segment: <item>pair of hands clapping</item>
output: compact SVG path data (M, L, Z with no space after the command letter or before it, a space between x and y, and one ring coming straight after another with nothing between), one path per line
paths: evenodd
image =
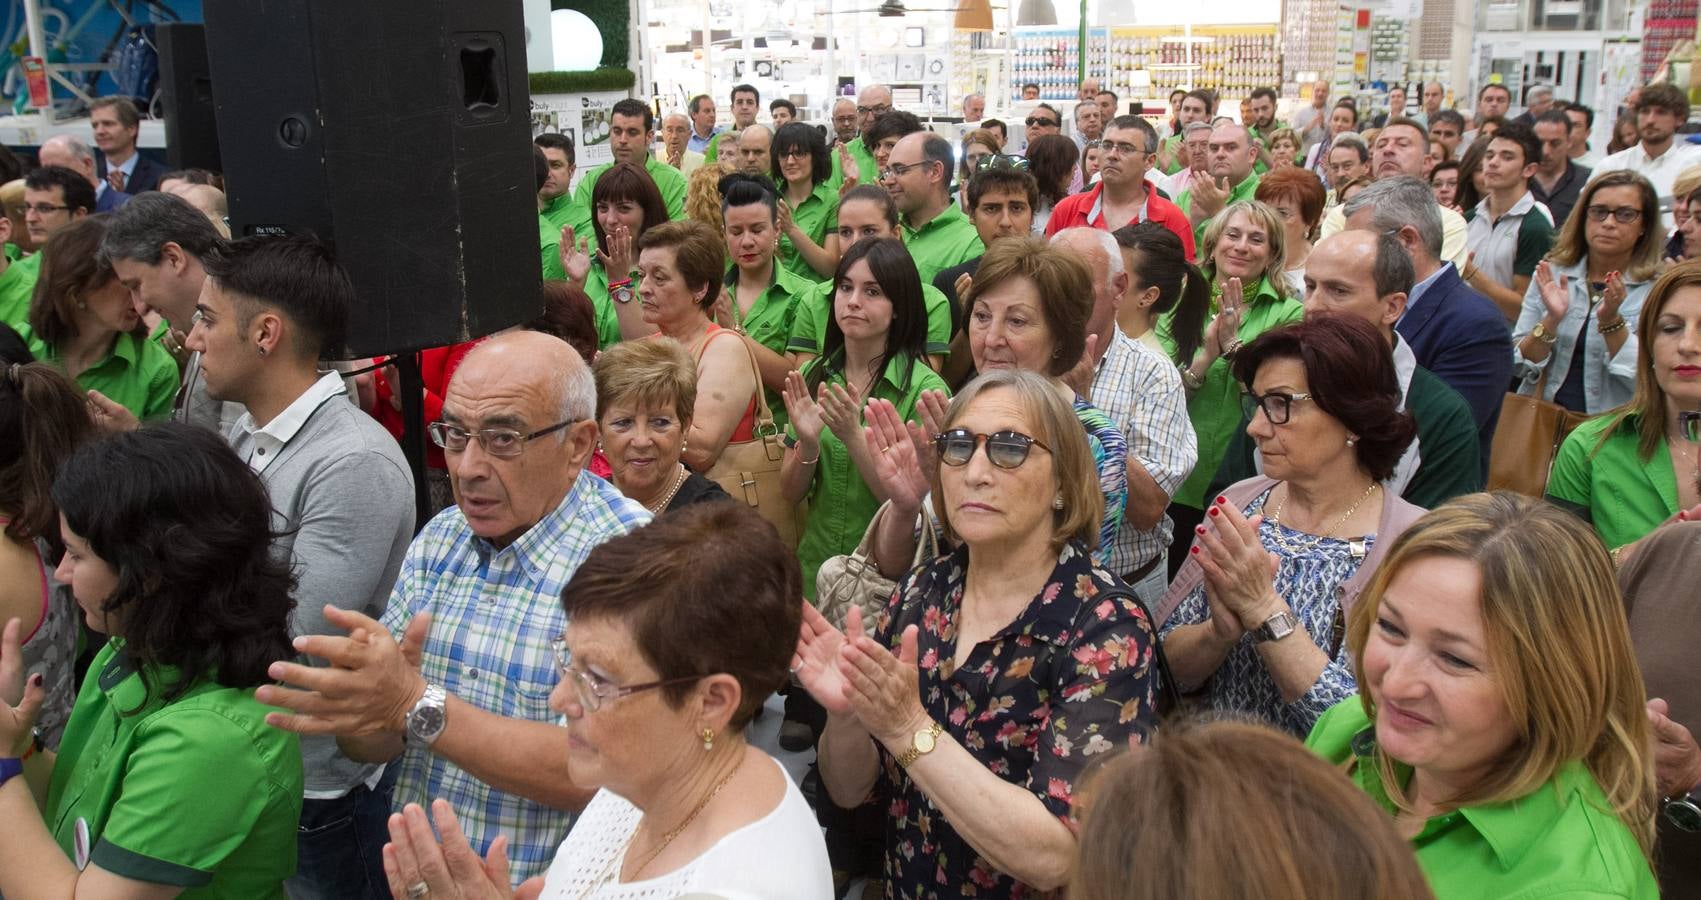
M632 268L634 239L630 228L620 224L606 234L608 248L606 252L601 247L594 247L591 238L577 238L570 225L562 228L559 249L562 266L569 280L581 286L589 275L593 253L611 280L618 280L627 276Z

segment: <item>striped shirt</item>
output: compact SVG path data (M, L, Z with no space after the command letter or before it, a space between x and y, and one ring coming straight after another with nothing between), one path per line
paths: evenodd
M1092 401L1116 423L1126 439L1129 455L1146 470L1167 495L1172 495L1191 472L1198 458L1197 441L1186 408L1185 395L1177 368L1159 352L1144 346L1113 326L1113 340L1100 362L1092 387ZM1173 537L1173 522L1164 514L1153 529L1142 531L1125 522L1105 559L1105 567L1121 577L1130 574L1166 552Z
M603 541L632 531L651 520L647 511L601 478L582 471L559 506L510 545L500 549L473 534L457 506L438 514L410 544L382 623L391 633L399 636L414 613L432 613L430 633L423 648L422 675L466 703L507 718L552 723L561 718L549 709L548 699L558 680L551 643L566 631L562 591L591 550ZM452 805L472 846L483 856L497 835L507 834L513 883L544 873L572 823L571 814L492 787L426 749L410 746L402 756L393 807L442 797Z

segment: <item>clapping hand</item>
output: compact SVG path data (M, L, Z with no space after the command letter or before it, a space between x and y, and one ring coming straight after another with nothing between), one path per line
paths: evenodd
M1612 321L1619 318L1619 311L1623 302L1627 299L1627 291L1621 271L1614 270L1607 274L1600 307L1597 311L1597 321Z
M267 675L293 687L269 684L255 689L259 702L285 708L295 713L267 713L267 724L295 733L352 736L388 733L400 734L409 711L426 690L419 668L422 652L430 628L430 613L413 615L399 643L376 619L327 604L324 608L326 622L349 632L348 636L302 635L292 642L299 653L325 660L330 666L314 667L283 661L273 662Z
M860 609L853 606L847 616L846 638L839 654L838 667L848 689L846 693L852 708L866 730L890 748L906 744L910 736L926 727L929 716L920 700L918 657L918 626L906 626L899 639L899 651L895 654L863 631Z
M1219 313L1210 326L1206 344L1208 353L1213 359L1227 353L1236 337L1243 318L1244 304L1242 281L1237 277L1232 277L1225 283L1219 302Z
M630 277L632 263L633 234L630 228L622 223L607 233L607 252L599 251L598 257L603 263L609 281L616 281Z
M469 844L449 803L439 798L431 806L441 843L433 833L432 824L419 804L408 803L400 813L392 814L387 822L390 838L382 853L386 877L393 898L428 896L445 900L534 900L540 896L545 879L541 876L526 881L517 892L511 890L505 836L495 838L486 857L481 859ZM427 891L419 893L422 884Z
M781 197L776 204L777 229L780 234L786 236L792 236L797 227L795 223L790 203Z
M845 634L835 627L809 602L801 600L803 615L799 638L791 666L792 673L813 699L831 714L845 715L853 713L849 684L838 666L839 655L846 639ZM853 605L848 616L855 616L856 626L860 632L860 610Z
M932 470L933 458L931 442L918 425L903 420L892 403L881 398L869 401L865 416L868 423L864 430L864 439L874 455L875 471L886 496L897 513L913 517L930 488L928 472Z
M810 394L806 382L799 371L793 370L787 373L781 394L791 425L798 438L800 453L804 448L817 449L825 421L822 408Z
M31 739L32 730L45 700L46 691L40 673L25 680L22 650L22 619L12 617L0 632L0 754L16 759L24 754Z
M1550 262L1544 259L1536 266L1535 279L1542 302L1549 316L1555 320L1563 320L1569 307L1569 277L1561 275L1556 278Z
M1190 182L1191 202L1191 210L1196 222L1210 219L1222 211L1232 188L1226 176L1219 179L1208 176L1195 178Z
M841 197L857 186L860 178L860 173L856 163L850 152L848 143L839 143L838 150L842 180L839 191Z
M1262 516L1247 519L1238 509L1219 498L1207 511L1206 524L1196 527L1196 541L1189 554L1199 563L1204 575L1205 593L1215 612L1219 606L1233 615L1242 630L1255 628L1270 616L1288 607L1274 590L1274 574L1278 560L1264 549L1257 535Z
M1098 334L1087 334L1083 355L1073 368L1062 376L1062 380L1081 398L1091 401L1091 387L1096 376L1098 359L1097 352L1099 338Z
M1673 797L1683 795L1701 785L1701 748L1688 728L1671 718L1667 701L1659 698L1647 700L1646 711L1650 722L1653 745L1656 780L1661 797Z
M848 442L861 427L858 402L844 385L824 383L818 388L818 403L821 413L821 417L827 428L842 441Z
M582 286L588 276L592 261L591 238L577 238L570 225L562 228L559 246L562 267L569 281Z

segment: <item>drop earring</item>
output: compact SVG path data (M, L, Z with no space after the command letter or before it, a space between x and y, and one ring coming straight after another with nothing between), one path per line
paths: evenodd
M1059 511L1063 510L1065 505L1064 499L1060 491L1054 498L1052 505L1052 509Z
M704 728L701 734L703 744L703 748L705 752L712 750L713 745L714 731L709 728Z
M1355 445L1356 439L1352 437L1348 437L1346 441L1346 447L1352 447Z

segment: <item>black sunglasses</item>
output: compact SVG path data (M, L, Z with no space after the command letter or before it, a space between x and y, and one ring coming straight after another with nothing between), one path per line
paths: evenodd
M1058 120L1041 117L1035 117L1031 116L1025 120L1025 124L1030 127L1041 126L1057 127L1059 124Z
M954 467L966 465L970 461L981 441L985 441L987 458L995 466L1006 469L1015 469L1025 462L1034 445L1050 453L1050 448L1034 438L1014 431L1004 430L989 435L976 433L964 428L955 428L935 436L936 452L941 462Z

